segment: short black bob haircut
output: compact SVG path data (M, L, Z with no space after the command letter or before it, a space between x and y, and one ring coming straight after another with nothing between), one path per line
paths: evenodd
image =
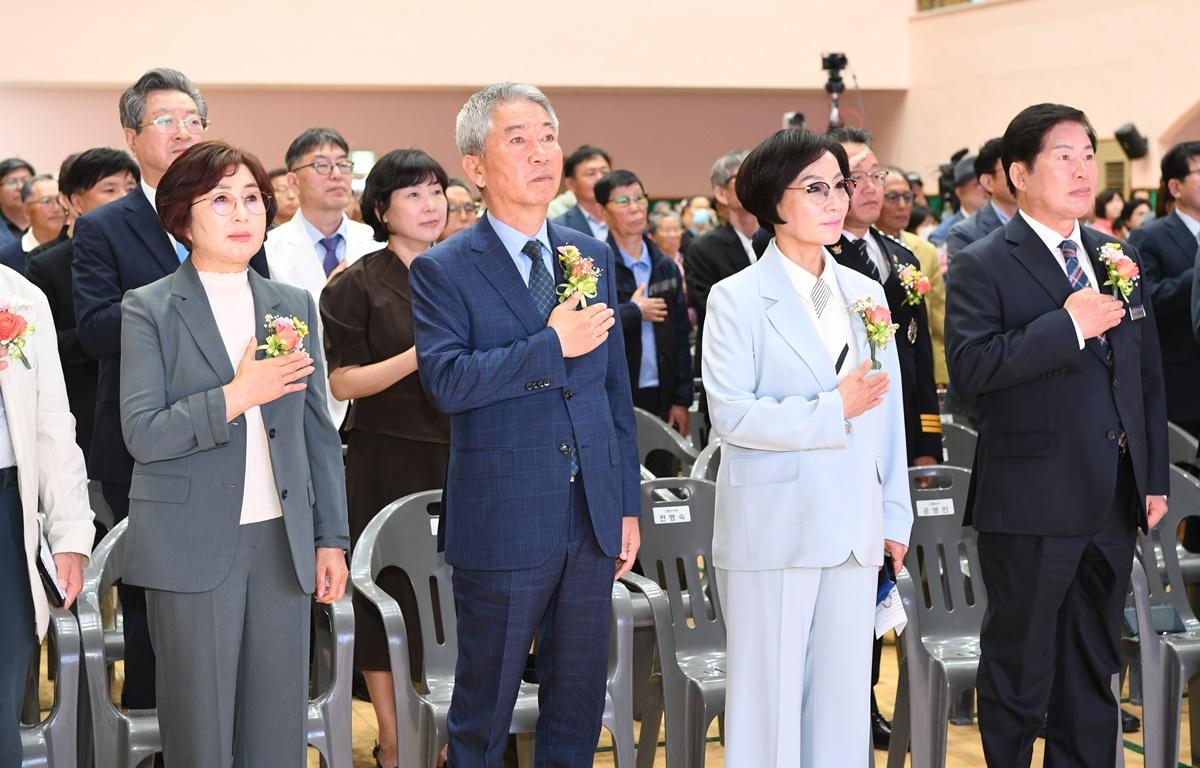
M779 217L778 208L788 186L793 184L802 171L829 153L835 158L843 178L848 178L850 174L848 158L843 146L832 136L818 134L802 129L782 129L771 135L749 153L741 165L735 184L735 192L744 209L755 215L761 227L773 235L776 225L787 223Z
M1046 135L1056 126L1065 122L1077 123L1084 128L1094 151L1096 147L1096 134L1085 113L1075 108L1061 104L1043 103L1025 108L1010 122L1004 134L1002 155L1008 188L1015 195L1017 191L1011 179L1010 170L1014 163L1020 162L1032 171L1037 155L1041 152Z
M591 159L598 157L603 158L611 168L612 163L610 155L603 149L599 147L585 144L581 146L564 159L563 174L565 178L573 178L577 166Z
M74 194L86 192L107 177L127 171L138 184L141 180L140 169L132 157L125 151L107 147L98 147L83 151L74 157L69 167L59 177L59 192L68 198Z
M639 178L632 172L628 170L614 170L602 177L596 184L594 188L595 200L602 206L607 205L612 195L613 190L620 187L636 184L642 188L644 195L644 186Z
M387 242L390 232L380 218L390 205L392 193L398 190L434 181L444 190L448 183L447 174L439 163L420 149L401 149L388 152L376 162L366 179L361 199L361 207L363 222L372 228L376 241Z

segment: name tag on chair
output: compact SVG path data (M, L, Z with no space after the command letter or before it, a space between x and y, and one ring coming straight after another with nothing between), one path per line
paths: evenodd
M1140 305L1130 306L1129 311L1130 319L1136 321L1145 318L1147 313L1143 305L1139 304Z
M654 507L653 511L655 524L673 524L690 522L690 508L686 505L682 506L670 506Z
M944 498L940 499L916 500L916 512L918 517L947 516L951 516L955 514L953 498Z

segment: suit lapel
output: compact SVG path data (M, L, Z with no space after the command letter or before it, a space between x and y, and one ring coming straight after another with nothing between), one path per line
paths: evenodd
M1177 214L1173 213L1166 220L1165 228L1187 258L1189 264L1193 262L1200 248L1200 240L1193 237L1186 224L1181 220Z
M1112 286L1105 287L1103 283L1107 280L1107 267L1099 258L1099 249L1104 243L1115 241L1115 238L1109 238L1089 228L1080 226L1080 239L1087 253L1097 280L1097 290L1121 300L1126 309L1120 324L1106 332L1105 336L1113 356L1114 364L1123 334L1123 327L1127 324L1128 312L1128 305L1115 290ZM1096 339L1088 339L1085 345L1107 362L1107 356Z
M306 307L298 306L284 306L275 285L269 280L263 278L252 270L249 270L248 277L254 305L257 346L265 345L268 334L265 323L265 315L272 314L300 317ZM271 423L270 417L284 398L280 398L259 406L265 424ZM316 318L309 318L310 332L315 329ZM308 386L321 385L310 378Z
M758 266L759 273L760 295L774 302L765 310L769 322L806 365L823 390L830 391L836 388L837 382L833 367L834 363L821 340L820 332L813 323L782 264L783 255L773 245L765 251Z
M234 373L205 291L192 262L189 258L172 274L172 301L201 352L221 381L227 382L232 380Z
M155 259L166 275L176 271L180 264L178 257L164 228L155 210L139 185L127 197L129 203L126 207L126 223Z
M492 285L524 327L527 333L531 335L546 327L546 321L540 317L528 288L508 252L485 217L480 219L472 228L472 250L479 255L471 261L485 280Z
M857 349L860 353L860 362L869 359L870 350L864 322L858 315L851 313L850 322ZM841 309L849 313L849 304L854 302L860 296L854 295L843 274L842 270L851 271L847 267L834 263L834 275L847 306Z

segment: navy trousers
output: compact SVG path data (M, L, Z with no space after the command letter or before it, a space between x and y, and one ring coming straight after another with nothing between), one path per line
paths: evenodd
M593 762L604 708L614 560L603 553L594 537L580 477L572 486L567 539L553 556L535 568L505 571L486 571L455 568L452 581L457 610L459 652L454 692L448 716L449 764L452 768L499 768L502 764L513 710L532 641L538 634L537 667L539 686L539 714L535 746L535 766L590 766Z
M22 758L19 726L29 662L35 642L34 613L24 546L23 517L18 489L14 486L0 490L0 579L7 587L0 590L0 646L0 765L4 768L20 766Z

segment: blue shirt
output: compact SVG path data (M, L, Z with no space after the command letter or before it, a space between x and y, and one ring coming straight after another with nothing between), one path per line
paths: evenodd
M989 202L1002 226L1008 224L1011 219L1011 217L1005 214L999 207L995 205L994 201L989 201Z
M553 280L554 269L546 222L543 221L537 234L533 237L526 235L493 217L489 210L485 215L489 223L512 259L518 270L524 283L528 286L531 272L531 261L522 251L528 241L532 239L538 240L542 246L542 255L543 263Z
M319 242L327 236L322 233L303 216L302 211L297 210L295 217L299 219L304 229L308 235L312 243L319 263L323 265L326 254L325 248ZM330 237L338 237L336 248L336 256L339 263L344 261L346 255L347 225L348 219L344 213L338 228Z
M660 382L658 373L654 329L654 323L644 319L641 324L641 356L637 386L642 389L658 387ZM641 252L636 259L621 250L620 255L624 263L633 273L636 285L649 285L652 269L649 251L643 239Z

